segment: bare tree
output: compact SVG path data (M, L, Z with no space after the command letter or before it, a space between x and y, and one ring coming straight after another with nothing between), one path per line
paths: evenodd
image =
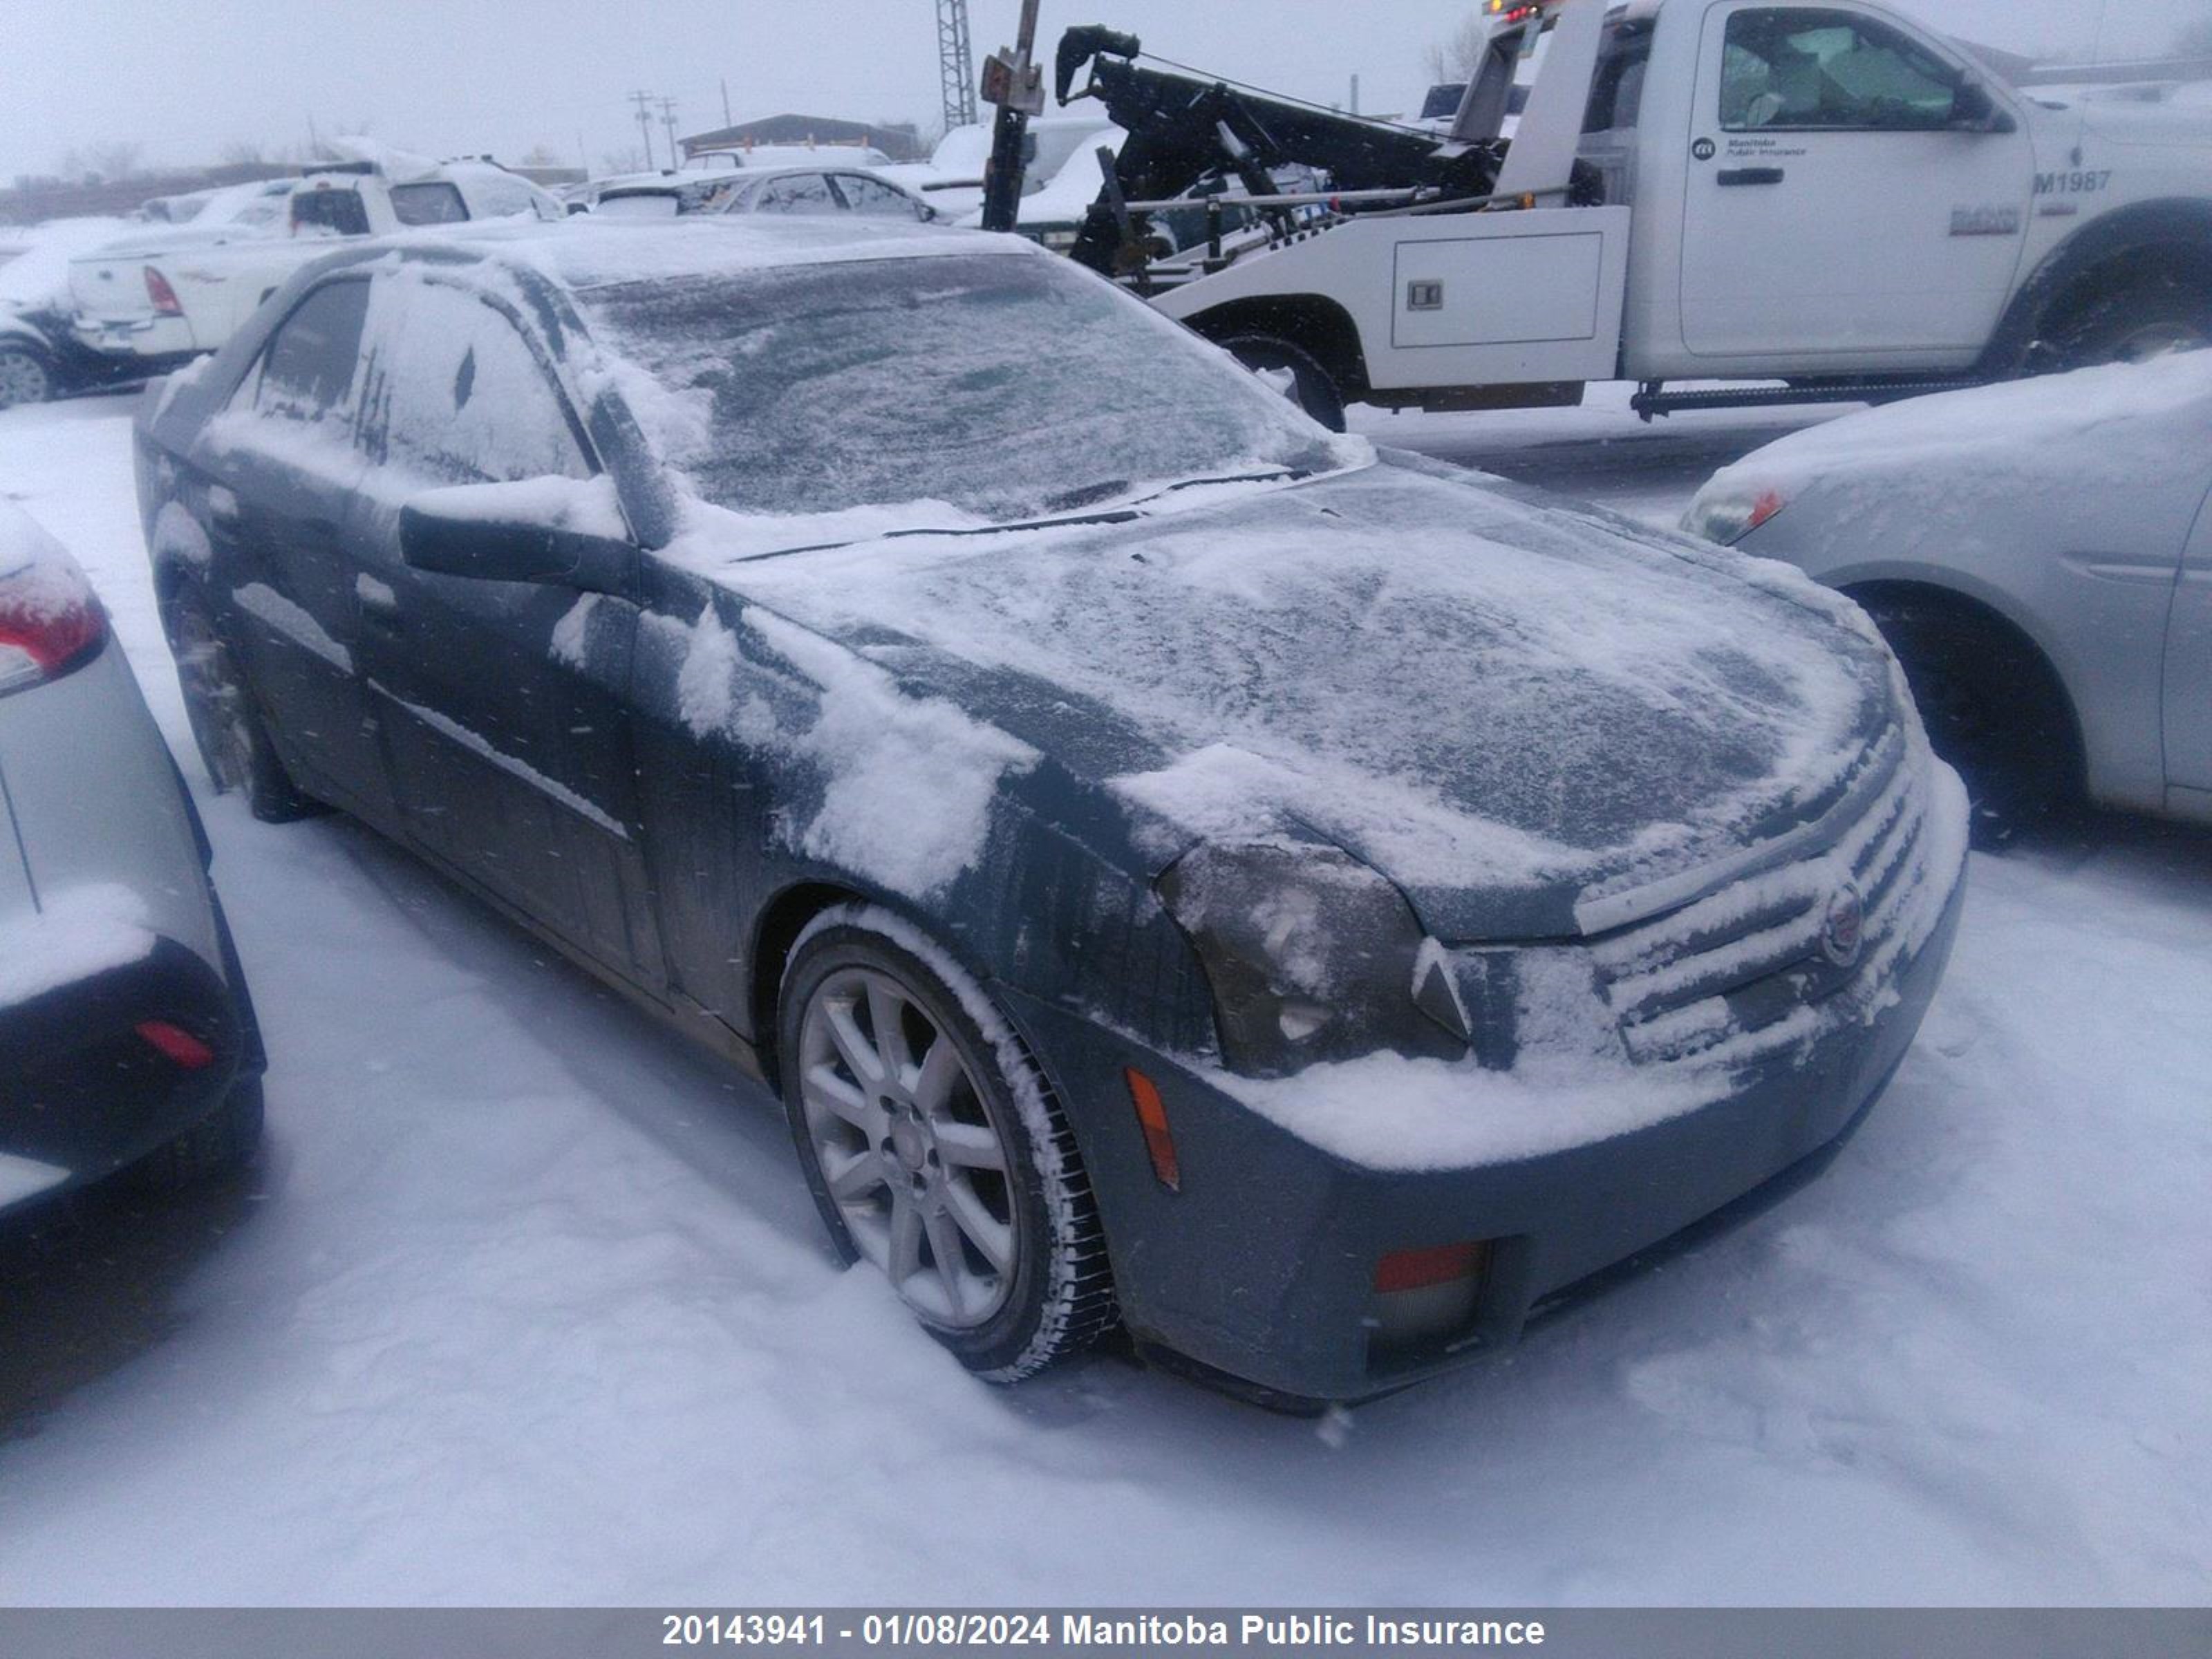
M1481 17L1469 17L1446 39L1430 46L1425 58L1433 84L1471 82L1481 63L1489 33Z
M259 166L268 161L267 148L261 140L243 138L231 141L220 147L219 160L224 164L233 166Z
M138 175L144 151L143 144L136 141L110 140L87 146L86 156L90 170L110 180L127 180Z
M533 146L520 157L520 166L536 168L556 167L564 165L562 155L552 146L541 143Z
M600 160L602 168L608 175L649 171L649 164L637 146L603 152Z
M2208 16L2186 26L2177 39L2173 56L2191 58L2212 56L2212 16Z

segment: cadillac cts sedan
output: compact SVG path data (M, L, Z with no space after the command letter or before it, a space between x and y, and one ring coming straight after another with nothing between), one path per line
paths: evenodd
M883 1273L918 1321L976 1372L1020 1378L1121 1322L1146 1351L1279 1401L1369 1396L1512 1339L1533 1309L1834 1142L1899 1065L1945 965L1960 902L1965 800L1929 751L1892 657L1853 610L1791 573L1326 433L1223 356L1093 276L1019 241L907 225L719 220L484 232L339 253L289 283L244 333L142 418L138 470L151 556L210 765L270 818L333 805L406 844L553 945L773 1083L836 1248Z

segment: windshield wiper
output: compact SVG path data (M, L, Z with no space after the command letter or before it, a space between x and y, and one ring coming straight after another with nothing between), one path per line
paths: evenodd
M872 536L780 549L748 556L731 562L749 563L771 558L847 548L866 542L922 538L970 538L1014 533L1038 529L1129 523L1143 518L1142 507L1165 496L1190 489L1279 479L1294 483L1315 475L1309 470L1280 466L1241 474L1208 475L1176 481L1136 500L1105 511L1058 517L1064 509L1047 502L1044 516L992 525L944 528L921 527L888 531ZM1087 486L1053 499L1071 507L1112 498L1113 494L1130 488L1128 481L1121 480L1107 484Z

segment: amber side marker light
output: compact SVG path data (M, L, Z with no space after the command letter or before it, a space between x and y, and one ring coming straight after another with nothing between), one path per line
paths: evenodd
M1154 1173L1162 1184L1172 1191L1180 1191L1179 1161L1159 1090L1148 1076L1133 1067L1125 1068L1125 1076Z

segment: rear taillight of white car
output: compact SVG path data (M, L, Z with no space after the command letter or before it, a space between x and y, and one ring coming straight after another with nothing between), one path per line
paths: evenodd
M182 316L183 309L175 291L166 277L156 268L148 265L143 268L143 281L150 303L157 313L167 316Z
M106 622L96 599L72 567L39 562L0 575L0 696L58 677L94 654L106 636Z

